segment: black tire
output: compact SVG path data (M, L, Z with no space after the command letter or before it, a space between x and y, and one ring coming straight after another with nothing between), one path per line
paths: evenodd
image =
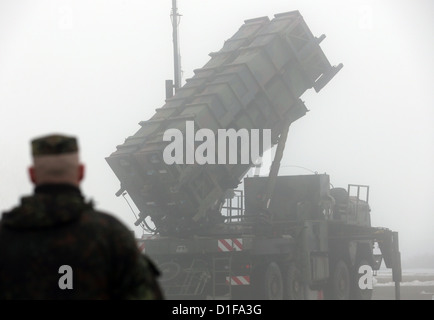
M361 288L359 284L360 277L364 275L363 273L359 273L359 268L364 265L366 265L370 266L369 262L365 259L360 259L356 264L351 276L351 284L352 284L351 288L350 299L355 300L371 300L372 298L373 293L373 289L365 288ZM369 278L365 280L369 281ZM367 286L367 283L363 283L366 284Z
M302 281L301 273L297 267L293 264L290 264L287 270L286 275L285 296L285 300L305 300L305 294L304 285Z
M271 261L266 268L264 276L264 292L263 290L265 300L283 300L283 295L284 291L281 270L277 263Z
M350 272L346 262L343 260L339 260L334 266L331 271L331 276L326 289L325 293L326 299L331 300L350 300L350 291L351 287L350 276Z

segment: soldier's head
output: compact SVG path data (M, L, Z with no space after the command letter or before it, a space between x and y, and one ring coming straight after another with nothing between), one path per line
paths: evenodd
M31 148L33 161L33 165L29 168L29 172L31 180L35 185L48 184L70 184L78 186L84 176L84 165L80 163L78 143L76 138L59 134L51 134L31 140Z

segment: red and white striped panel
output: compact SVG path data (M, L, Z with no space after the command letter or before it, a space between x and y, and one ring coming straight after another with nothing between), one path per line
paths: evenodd
M158 238L158 235L146 234L144 234L140 239L136 239L136 242L140 252L145 253L145 240L156 239Z
M226 283L230 283L230 285L250 285L250 277L248 276L235 276L231 277L226 277Z
M233 239L219 239L218 242L218 251L222 252L233 251L242 251L243 249L243 239L241 238L237 238Z
M139 250L141 253L145 253L145 242L143 241L138 240L137 243L137 247L138 245Z

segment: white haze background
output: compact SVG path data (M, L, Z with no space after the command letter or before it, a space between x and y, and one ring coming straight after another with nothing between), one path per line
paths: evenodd
M327 35L321 46L332 64L344 63L344 69L318 94L310 91L302 97L311 112L291 126L280 174L329 173L334 186L346 186L350 183L371 185L372 224L398 231L403 259L433 253L434 199L434 87L434 2L430 0L359 0L294 1L282 0L178 0L183 79L192 78L194 69L200 68L208 61L210 52L219 50L247 19L265 16L272 18L275 13L299 10L315 36ZM48 133L59 132L76 135L80 140L82 159L88 168L82 187L84 194L95 201L97 208L111 212L140 235L140 230L134 227L134 217L124 199L115 197L119 182L105 160L124 139L138 131L140 121L149 119L165 102L165 79L173 79L172 27L170 19L172 1L52 0L1 0L0 5L0 143L2 157L0 163L0 208L3 212L18 204L20 196L32 193L32 186L27 176L27 168L30 164L29 139Z

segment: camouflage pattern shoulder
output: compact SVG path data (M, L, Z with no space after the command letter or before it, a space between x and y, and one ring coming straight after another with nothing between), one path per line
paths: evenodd
M163 293L157 279L160 275L160 272L150 258L144 254L140 254L140 268L143 273L143 280L137 288L125 297L130 300L163 300L164 298Z
M21 198L21 204L8 212L4 213L3 218L3 222L4 226L14 228L30 228L49 227L59 225L79 219L82 213L86 211L93 210L93 205L89 202L85 202L82 196L77 193L63 193L58 195L45 194L37 194Z
M132 300L159 300L163 299L163 294L161 289L157 280L160 274L160 272L150 258L139 251L137 243L132 231L117 218L112 215L112 214L100 211L93 211L104 221L103 223L108 225L112 247L112 254L117 257L112 266L115 271L115 280L116 282L114 295L115 299Z
M21 205L10 212L1 220L0 246L0 298L17 299L88 299L147 300L164 299L157 280L159 272L150 259L140 253L136 240L131 230L113 215L98 210L77 195L67 194L44 194L24 198ZM58 286L59 277L58 268L62 265L69 265L74 271L74 290L60 290Z

